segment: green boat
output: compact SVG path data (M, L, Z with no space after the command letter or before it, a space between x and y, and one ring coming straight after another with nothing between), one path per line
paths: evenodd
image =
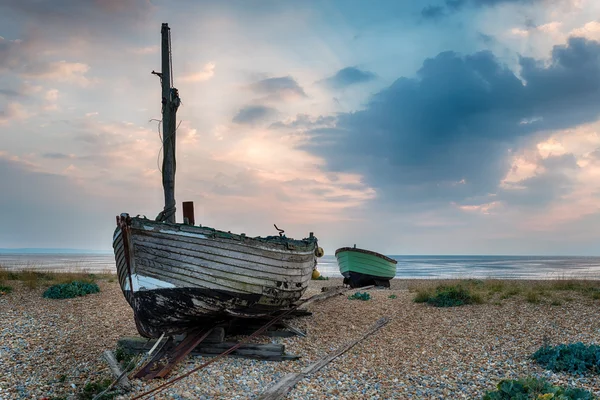
M345 247L337 249L335 254L341 274L344 276L344 284L348 284L351 288L357 288L371 285L387 287L391 287L389 281L395 276L397 261L378 253L372 251L356 248L355 244L354 247Z

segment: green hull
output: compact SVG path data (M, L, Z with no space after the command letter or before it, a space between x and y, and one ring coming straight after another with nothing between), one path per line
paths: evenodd
M397 261L380 254L366 250L346 247L338 249L335 254L341 274L346 277L349 277L350 273L357 273L370 276L390 279L394 277L396 273L396 267Z

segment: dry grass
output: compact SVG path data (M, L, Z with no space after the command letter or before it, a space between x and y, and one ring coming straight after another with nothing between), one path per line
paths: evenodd
M423 302L434 294L440 286L453 287L461 287L466 289L474 296L484 302L488 302L499 305L504 300L513 298L534 304L545 303L559 306L564 301L572 301L574 295L595 300L600 300L600 281L563 278L553 280L537 281L486 279L467 279L420 281L408 285L409 290L415 294L414 302Z
M16 281L20 282L26 287L30 289L35 289L41 286L48 286L57 284L68 283L75 281L79 281L92 283L101 280L114 281L115 276L108 271L103 272L99 274L95 274L91 273L84 268L81 268L81 272L59 272L44 270L35 266L28 266L24 269L18 270L9 269L5 268L0 265L0 285L6 285L10 281Z

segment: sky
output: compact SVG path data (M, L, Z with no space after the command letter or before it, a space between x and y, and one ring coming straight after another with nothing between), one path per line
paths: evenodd
M404 0L368 2L352 0L309 1L73 0L9 0L0 2L0 238L0 248L69 248L110 250L116 215L125 212L154 219L163 208L159 127L161 88L154 71L160 71L160 32L163 21L171 27L174 84L183 102L178 111L176 191L177 221L182 222L181 202L194 201L197 224L253 236L276 235L275 223L290 237L302 238L313 232L329 256L339 247L355 245L388 254L600 255L600 2L591 0Z

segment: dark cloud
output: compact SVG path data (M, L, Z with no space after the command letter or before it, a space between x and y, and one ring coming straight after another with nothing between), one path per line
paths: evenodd
M0 89L0 95L10 98L13 97L21 97L22 95L22 94L16 91L9 89Z
M72 158L72 156L67 154L61 153L46 153L42 155L43 158L52 159L67 159Z
M429 6L424 7L421 12L421 16L426 19L437 19L445 16L446 15L445 8L446 7L429 5Z
M446 0L443 5L428 5L422 9L421 14L424 19L438 19L442 17L450 15L461 10L467 6L470 5L474 7L492 7L501 4L507 4L511 3L522 4L530 4L545 1L543 0L469 0Z
M491 52L486 51L464 56L451 52L444 52L424 62L416 78L401 78L372 98L364 110L339 115L336 127L310 130L311 141L303 148L324 158L328 171L361 173L380 196L398 202L419 201L459 201L471 197L495 192L510 168L510 151L527 138L542 137L544 133L596 120L600 115L600 43L580 38L569 38L567 45L554 46L549 66L527 57L520 59L521 75L526 81L526 85L509 69L500 63Z
M306 97L304 90L296 81L295 79L290 76L269 78L254 83L250 85L250 89L256 93L261 95L265 95L270 98L279 99L287 99L301 97Z
M249 105L239 110L237 114L233 117L232 122L240 124L252 124L257 122L262 121L276 114L276 110L272 108L260 105Z
M361 70L355 67L347 67L340 70L333 76L325 79L324 82L328 85L335 88L342 88L356 84L371 81L375 79L376 75L372 72Z

